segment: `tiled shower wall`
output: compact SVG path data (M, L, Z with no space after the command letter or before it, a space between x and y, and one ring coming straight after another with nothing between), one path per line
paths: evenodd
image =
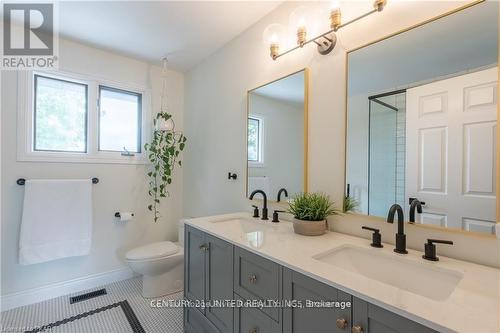
M403 207L406 207L405 192L405 181L406 145L406 93L400 93L395 96L396 99L395 104L398 109L397 116L396 141L396 202Z

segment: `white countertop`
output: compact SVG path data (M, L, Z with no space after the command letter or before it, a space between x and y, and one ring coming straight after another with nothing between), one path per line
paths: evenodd
M329 231L325 235L312 237L298 235L293 232L293 226L291 222L284 221L277 223L266 222L251 218L247 212L224 215L189 219L185 223L217 237L299 272L419 323L442 332L457 332L480 333L500 332L500 270L484 266L440 256L440 261L436 262L425 261L421 258L422 252L410 250L408 255L394 254L392 245L384 244L384 249L371 248L369 240ZM344 245L349 245L374 251L381 251L396 257L401 256L406 260L417 261L423 264L462 272L463 277L449 297L443 301L437 301L358 274L343 270L313 258L319 254ZM255 223L255 228L244 227L234 219L248 219Z

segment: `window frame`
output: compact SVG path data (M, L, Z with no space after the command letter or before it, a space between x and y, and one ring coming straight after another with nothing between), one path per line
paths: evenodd
M264 135L264 131L265 121L263 116L257 115L251 114L253 115L248 115L247 120L247 162L250 167L265 167L264 158L264 142L265 140ZM248 160L248 125L250 119L258 121L259 126L258 131L258 143L257 141L258 149L258 160L256 161Z
M107 86L108 85L98 84L98 97L97 101L98 105L98 114L97 137L97 150L100 152L119 152L121 153L125 151L105 150L101 148L101 143L100 139L101 135L101 97L102 99L101 91L104 90L121 93L138 97L138 107L137 112L139 124L138 125L137 138L136 136L138 151L129 150L130 153L135 154L141 154L143 150L142 143L143 145L142 131L143 133L143 121L142 117L143 111L143 105L142 101L143 97L143 94L138 92Z
M33 124L32 128L33 134L32 141L32 150L38 152L46 152L69 153L86 154L89 148L88 146L88 142L89 126L88 122L89 112L89 87L87 84L48 76L42 75L38 73L34 73L33 78ZM36 105L37 97L37 88L38 78L43 78L48 79L84 86L85 88L85 124L84 135L85 147L84 151L59 150L39 149L36 148L37 112L37 103Z
M150 89L137 85L114 81L93 76L57 70L45 71L38 70L34 71L18 71L18 104L17 119L18 123L17 140L17 160L28 162L90 163L129 164L148 164L142 145L140 153L135 153L131 156L123 156L123 152L105 151L99 151L98 147L99 117L99 110L98 101L100 85L141 95L141 124L140 135L141 145L149 142L152 134L151 97ZM87 85L87 106L86 153L81 152L34 150L34 131L35 75Z

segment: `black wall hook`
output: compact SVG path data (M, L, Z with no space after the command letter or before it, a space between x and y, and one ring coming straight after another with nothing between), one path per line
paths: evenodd
M228 179L232 180L230 179L236 180L237 178L237 174L235 173L228 172Z

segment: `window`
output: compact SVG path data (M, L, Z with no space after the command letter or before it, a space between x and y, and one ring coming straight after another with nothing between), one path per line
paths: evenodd
M99 86L99 150L104 151L127 151L137 153L141 152L141 102L142 98L141 94L131 92L107 87L105 86Z
M18 106L17 157L19 161L63 162L74 163L107 163L130 164L148 164L147 159L141 147L151 136L152 129L147 125L152 123L150 108L150 90L125 83L105 80L87 75L78 74L55 70L49 72L38 71L23 71L18 74Z
M248 117L248 138L247 143L248 157L248 161L254 163L259 164L263 163L263 155L262 151L263 149L262 140L262 131L263 123L262 119L255 117Z
M87 150L87 116L88 112L87 101L87 85L74 82L35 75L34 125L34 140L33 145L34 150L43 151L53 151L85 153Z

